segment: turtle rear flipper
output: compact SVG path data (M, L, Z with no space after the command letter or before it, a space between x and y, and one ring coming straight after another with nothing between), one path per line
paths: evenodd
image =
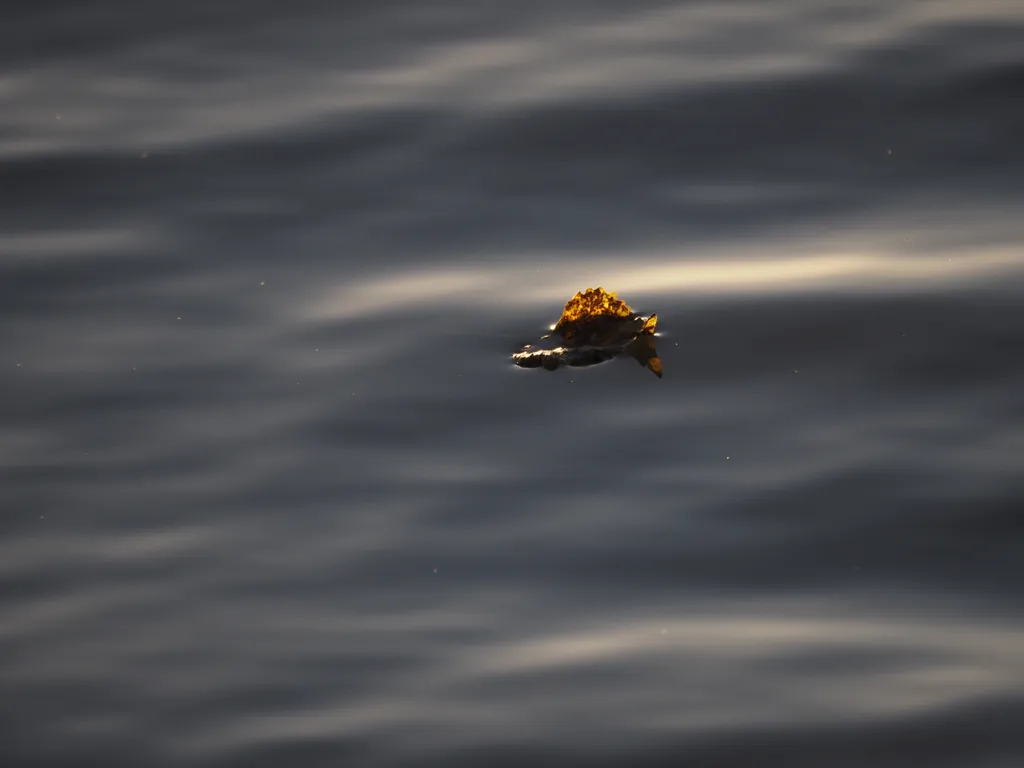
M638 335L622 352L632 357L642 366L648 369L660 379L663 375L662 364L655 347L653 335L646 333Z

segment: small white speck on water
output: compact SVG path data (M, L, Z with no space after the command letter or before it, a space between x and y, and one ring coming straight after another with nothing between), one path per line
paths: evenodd
M260 283L261 286L265 286L265 281L261 280Z
M316 348L315 351L318 352L319 352L319 348Z
M20 362L16 364L16 367L20 367L23 365Z
M893 153L891 148L887 148L887 155L892 155Z
M798 373L799 372L798 369L794 369L794 373Z
M438 568L435 567L433 570L433 573L438 573Z
M181 316L178 316L177 319L178 320L180 321L182 319Z
M55 114L55 116L56 120L60 121L62 119L60 114Z
M726 458L728 461L731 457L730 456L726 456Z

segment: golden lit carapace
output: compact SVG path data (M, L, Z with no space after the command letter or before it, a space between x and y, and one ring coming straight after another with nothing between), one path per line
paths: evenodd
M583 292L578 292L566 302L562 315L555 327L556 330L565 326L578 323L587 319L600 316L605 317L630 318L634 316L632 309L613 292L608 292L599 287L595 289L588 288Z

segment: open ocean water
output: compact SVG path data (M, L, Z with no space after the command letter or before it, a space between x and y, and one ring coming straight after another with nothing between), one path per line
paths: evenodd
M54 2L5 5L0 38L0 766L710 766L1019 768L1024 748L1024 2L1009 1L511 2L457 0L146 2ZM546 331L576 290L601 285L659 321L662 381L629 360L553 372L515 369L508 355Z

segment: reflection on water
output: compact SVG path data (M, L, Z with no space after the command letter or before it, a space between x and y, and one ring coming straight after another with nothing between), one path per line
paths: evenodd
M798 243L756 245L744 244L744 250L758 250L761 255L753 260L725 252L710 260L679 253L641 251L609 257L598 252L555 261L542 268L531 262L519 267L484 265L440 266L428 272L407 270L366 279L330 289L328 296L313 301L301 311L311 319L348 319L356 316L454 301L466 305L520 307L554 303L573 283L584 282L614 284L624 293L651 296L670 294L699 297L710 296L835 293L933 292L975 286L999 289L1019 285L1024 278L1024 262L1018 248L967 248L924 253L907 250L881 250L875 253L792 256L772 257L771 251L808 249ZM543 285L530 282L540 269L547 278ZM502 292L501 287L512 284L523 286L515 292Z
M1020 129L1024 10L1020 2L688 3L534 2L220 3L215 14L181 3L16 5L0 27L0 159L0 304L4 312L0 415L0 765L558 765L1017 766L1024 764L1024 679L1020 500L1024 494L1024 279ZM559 376L516 372L507 355L541 335L566 297L585 285L610 285L631 301L628 334L549 342L564 354L632 356L664 380L616 363ZM657 336L635 325L657 312Z
M745 603L727 600L689 607L669 604L644 614L624 609L614 624L573 626L548 616L549 631L525 634L515 623L529 613L525 606L500 605L485 613L426 615L408 623L369 618L345 630L354 646L376 648L382 661L398 650L395 633L406 634L408 643L434 648L435 652L391 675L382 669L386 684L354 701L341 690L325 690L322 701L292 717L284 708L201 733L197 741L180 747L187 754L222 753L292 741L347 739L371 731L390 742L394 756L412 761L442 740L429 734L453 734L444 747L458 752L505 741L514 733L516 747L558 744L581 733L589 721L606 724L592 751L596 758L608 739L622 749L684 736L724 742L768 728L822 728L840 724L849 729L929 717L989 696L1014 696L1024 658L1021 632L984 618L951 628L948 616L918 609L909 617L895 600L882 610L812 599ZM416 733L414 742L403 744L402 734ZM311 654L321 648L311 640Z

